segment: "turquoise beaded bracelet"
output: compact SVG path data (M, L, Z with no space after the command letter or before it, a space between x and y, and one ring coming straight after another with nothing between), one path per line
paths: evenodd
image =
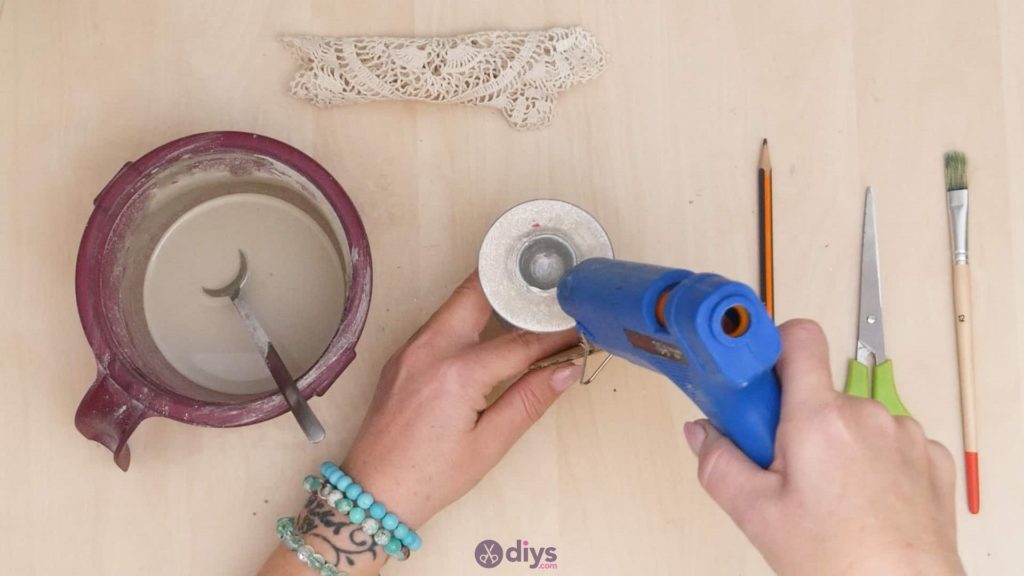
M421 548L422 542L418 534L399 521L396 515L389 513L382 503L376 502L370 493L364 491L362 487L336 465L331 462L324 462L321 466L320 470L324 478L338 491L343 493L344 499L354 504L349 513L351 521L359 523L365 522L367 514L370 519L378 521L370 524L371 529L375 531L381 528L390 532L391 536L397 539L412 552ZM364 511L355 513L358 520L352 518L350 513L356 509Z
M304 485L307 491L315 494L321 499L347 517L351 523L357 524L362 531L373 539L375 543L381 545L388 554L400 561L406 560L410 553L409 548L403 545L401 540L395 537L387 529L381 529L380 525L376 519L366 517L366 512L334 488L326 479L308 475L304 480Z
M295 552L298 558L321 576L349 576L347 572L339 570L337 566L330 563L310 546L306 544L299 533L295 531L295 519L290 517L281 517L277 523L277 534L286 547Z
M372 538L374 542L383 547L386 553L400 561L404 561L409 557L412 547L410 543L418 549L421 544L419 537L405 525L400 523L395 515L387 512L383 505L372 501L372 496L361 490L357 493L352 489L353 499L347 498L347 493L340 491L327 475L322 478L311 475L304 478L303 484L308 492L315 493L329 505L348 517L349 521L360 526L363 532ZM362 503L369 506L361 506L358 502L362 495ZM351 486L353 481L349 478L347 487ZM335 465L333 469L340 473ZM324 469L330 463L325 463ZM334 477L339 478L337 472Z

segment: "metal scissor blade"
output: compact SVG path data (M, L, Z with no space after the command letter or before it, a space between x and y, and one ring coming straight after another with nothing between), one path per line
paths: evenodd
M883 324L879 267L879 258L873 189L869 186L866 191L862 251L858 332L857 360L866 365L873 354L876 365L885 361Z

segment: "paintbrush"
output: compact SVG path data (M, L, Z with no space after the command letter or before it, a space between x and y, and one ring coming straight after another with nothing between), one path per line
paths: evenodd
M975 410L975 383L973 341L973 316L971 310L971 286L968 253L968 187L966 175L966 156L958 150L945 153L945 175L953 255L953 284L954 306L961 400L962 423L968 502L970 513L977 514L980 508L978 457Z

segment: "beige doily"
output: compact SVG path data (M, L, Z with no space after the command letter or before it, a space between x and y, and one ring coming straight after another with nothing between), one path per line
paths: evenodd
M605 55L593 36L581 27L525 32L490 31L445 38L346 37L292 36L282 38L302 64L291 83L291 94L322 107L381 100L410 100L467 104L500 109L515 128L536 128L546 126L550 121L557 94L600 73L605 68Z

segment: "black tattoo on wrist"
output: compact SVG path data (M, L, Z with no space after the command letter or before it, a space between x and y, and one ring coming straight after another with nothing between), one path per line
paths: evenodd
M311 538L319 540L332 550L334 555L333 563L340 568L344 566L353 567L358 559L365 558L371 562L377 560L380 547L370 536L363 532L360 525L352 522L344 515L313 492L310 496L296 524L296 531L306 537L307 541Z

